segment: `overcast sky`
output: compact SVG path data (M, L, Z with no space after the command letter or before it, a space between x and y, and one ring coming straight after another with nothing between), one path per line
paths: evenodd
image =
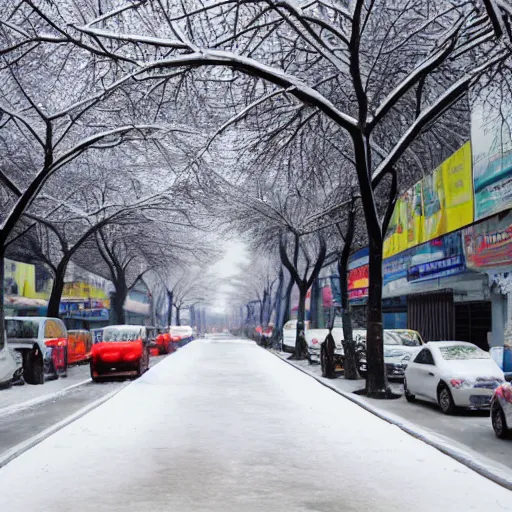
M222 279L226 279L237 274L242 264L248 263L250 259L246 248L243 243L237 240L233 240L225 243L225 256L219 261L211 267L211 272L216 276ZM225 296L226 292L229 288L229 286L225 284L219 286L217 300L214 309L215 311L220 312L224 311L226 305Z

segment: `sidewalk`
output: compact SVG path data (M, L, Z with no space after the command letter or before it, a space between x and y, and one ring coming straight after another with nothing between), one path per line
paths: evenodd
M469 411L451 416L444 415L434 404L420 403L409 404L404 397L394 400L382 400L372 399L362 395L355 395L354 391L364 389L365 383L364 378L353 381L345 380L342 376L335 379L322 378L320 365L311 365L306 361L288 361L290 354L276 351L271 352L291 365L304 372L326 386L381 418L399 427L406 432L424 441L487 477L512 489L512 459L511 455L512 442L498 439L494 434L488 413ZM395 382L390 384L395 392L403 393L403 385Z

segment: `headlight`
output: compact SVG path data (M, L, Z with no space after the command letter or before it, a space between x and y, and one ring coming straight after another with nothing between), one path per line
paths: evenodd
M460 389L466 387L471 387L472 385L473 384L465 379L451 379L450 382L451 386L455 389Z

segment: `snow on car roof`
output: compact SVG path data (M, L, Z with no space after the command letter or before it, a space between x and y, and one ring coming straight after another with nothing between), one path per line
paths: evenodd
M477 347L473 343L461 341L457 341L453 340L455 341L431 341L427 343L426 344L427 347L444 347L456 345L468 346Z
M145 328L145 326L139 325L112 325L114 326L110 326L104 327L105 331L107 329L111 329L113 330L118 329L116 330L136 329L140 329Z

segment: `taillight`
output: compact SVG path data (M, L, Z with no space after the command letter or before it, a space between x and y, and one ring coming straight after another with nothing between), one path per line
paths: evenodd
M56 338L54 339L50 339L45 341L45 345L48 347L65 347L67 344L67 339L65 338Z
M173 342L181 341L181 336L173 336L172 339Z

